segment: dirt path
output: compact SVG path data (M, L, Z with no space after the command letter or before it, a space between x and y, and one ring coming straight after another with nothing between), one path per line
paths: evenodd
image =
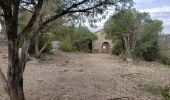
M164 86L170 83L170 69L160 64L156 63L140 62L134 65L128 64L127 62L123 62L119 57L106 54L91 54L59 53L54 55L46 56L44 61L39 61L33 60L28 62L24 75L24 85L25 95L27 100L160 100L159 97L143 91L138 85L146 84ZM5 49L0 48L0 64L1 62L0 68L2 68L4 72L6 71L7 59L6 53ZM0 82L0 100L5 99L3 89ZM111 99L114 98L123 98L124 99Z

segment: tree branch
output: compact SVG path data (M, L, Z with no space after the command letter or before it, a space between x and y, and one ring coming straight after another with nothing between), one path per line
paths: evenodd
M76 4L74 4L70 7L67 9L65 10L68 11L79 6L80 5L88 1L89 0L84 0Z
M69 13L82 12L89 12L93 13L89 10L91 10L102 5L103 4L108 3L107 0L106 0L102 2L100 2L100 3L88 8L76 10L70 10L74 8L75 8L84 3L88 1L89 0L84 0L76 4L74 4L65 10L60 13L53 16L47 20L42 23L40 27L39 27L35 33L35 35L34 36L40 32L46 25L55 20L64 15L65 15Z
M42 8L43 0L38 0L38 3L35 7L34 13L33 14L30 20L23 30L22 30L20 34L19 32L19 38L21 38L28 34L29 33L30 33L33 26L37 18L37 16L38 16L41 9Z
M25 8L20 5L18 6L23 9L32 13L34 12L30 10Z
M19 3L28 5L32 4L30 5L35 5L37 4L33 1L35 0L31 0L31 2L22 1Z
M106 2L102 2L92 7L84 9L76 10L69 11L69 13L82 12L91 12L88 10L91 10L100 6Z

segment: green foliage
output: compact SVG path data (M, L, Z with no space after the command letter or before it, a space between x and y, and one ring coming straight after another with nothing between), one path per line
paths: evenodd
M123 44L124 50L125 55L129 57L132 57L132 53L133 55L136 47L136 44L140 38L142 33L143 33L142 26L143 28L143 23L147 22L146 21L145 18L148 17L148 14L144 13L141 13L133 9L123 9L116 14L111 17L105 24L105 29L109 37L114 38L116 37L117 40L122 42Z
M34 54L35 52L35 41L33 39L30 44L29 50L27 51L31 54Z
M151 46L153 47L149 47L144 50L147 50L143 52L143 58L147 61L155 61L159 54L159 51L157 47L155 46Z
M140 49L140 51L138 52L139 53L135 55L139 57L140 57L147 61L154 61L159 58L160 52L159 47L157 42L155 41L153 44L145 48Z
M39 40L39 49L40 49L45 45L43 44L47 44L47 46L43 52L48 53L50 53L52 48L51 45L51 40L53 39L50 38L50 34L46 33L42 34L44 35L40 35ZM28 52L32 54L35 53L35 42L34 38L31 42L29 49L29 51Z
M125 9L120 11L119 12L108 19L105 24L104 27L108 35L108 36L112 37L114 36L118 38L118 39L122 39L123 35L129 34L133 34L137 21L136 21L137 19L135 14L139 14L140 13L135 10L125 10Z
M78 27L70 26L64 26L64 25L58 30L52 30L55 34L56 41L57 40L61 42L60 49L67 52L81 51L82 52L91 52L92 47L91 46L92 41L98 38L97 37L97 36L89 31L87 27L81 27L83 26Z
M116 46L113 51L114 54L119 54L120 52L129 54L130 52L130 56L134 56L142 58L145 60L149 61L153 61L157 59L158 58L160 53L159 40L159 34L161 33L162 29L162 22L158 20L153 20L148 13L141 13L133 9L123 9L116 14L111 17L106 22L104 27L107 33L108 37L113 38L111 39L119 41L123 44L117 43Z
M153 95L159 96L163 99L161 100L170 100L170 85L164 87L153 85L144 84L143 86L143 84L139 84L138 86L141 90L149 93Z
M112 54L117 55L119 55L124 52L124 50L122 42L120 42L116 44L112 49ZM122 51L123 51L123 52L122 53Z
M162 22L161 22L157 20L153 20L149 19L148 18L147 23L144 29L145 30L143 35L139 41L138 42L138 47L137 45L138 51L135 53L137 53L137 55L135 55L144 59L144 60L149 61L154 61L160 57L161 53L159 43L160 43L159 36L160 31L161 33L162 27ZM142 55L139 56L138 54L140 54Z
M159 61L165 65L170 65L170 58L164 55L160 55L159 60Z
M21 41L20 39L19 46L17 47L22 48L24 42L23 38Z
M170 100L170 86L166 86L162 89L161 90L160 95L161 93L162 100Z
M42 48L43 47L45 43L47 43L47 47L46 48L43 52L50 53L52 48L51 46L51 42L52 40L49 33L44 33L44 34L40 36L39 44L39 48Z
M72 43L67 40L62 40L60 44L60 48L62 51L71 52L73 51L73 45L71 44Z

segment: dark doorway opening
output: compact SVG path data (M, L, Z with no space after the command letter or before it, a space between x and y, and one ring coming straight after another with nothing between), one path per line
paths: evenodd
M107 42L103 42L102 45L102 53L110 53L110 44Z
M92 48L93 50L92 45L92 41L90 40L88 44L88 45L90 52L91 54L92 52Z

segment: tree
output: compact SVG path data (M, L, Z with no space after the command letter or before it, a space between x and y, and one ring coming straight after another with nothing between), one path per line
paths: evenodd
M52 28L56 28L56 27L59 23L60 25L62 20L60 19L61 20L56 20L52 22L47 26L45 27L38 33L36 35L31 43L31 48L28 50L32 52L30 53L34 53L35 57L35 58L39 59L41 54L44 53L42 52L49 49L46 47L50 47L48 36L47 31ZM38 17L37 16L37 20L32 28L32 31L36 31L36 29L40 26L41 26L42 23L44 19L47 19L47 15L50 16L58 9L55 8L56 4L55 6L55 0L47 0L49 1L44 1L43 6L42 4L42 8ZM23 30L24 26L26 25L29 20L31 16L32 11L28 10L30 11L24 9L20 9L21 11L20 15L19 16L19 23L18 21L19 28L19 32ZM20 43L20 48L22 45L22 40ZM42 40L45 39L45 41ZM43 36L44 35L46 36Z
M162 29L162 22L158 20L148 19L146 22L146 24L144 28L144 33L142 37L138 42L137 48L135 52L137 56L141 57L145 60L148 61L152 61L156 60L160 55L161 57L160 52L161 54L160 50L161 52L160 48L161 50L160 45L160 36Z
M92 50L92 41L97 39L97 36L91 32L89 31L87 27L79 26L80 27L75 27L74 31L71 37L72 43L75 50L76 51L91 52L93 52L89 50Z
M97 38L97 36L91 32L90 32L88 28L84 26L79 26L69 25L71 26L62 25L62 28L55 30L56 29L51 29L51 31L54 35L55 39L56 40L60 41L61 45L60 44L60 49L64 51L71 52L77 51L86 52L91 52L92 46L91 48L92 44L92 40L98 39ZM59 27L61 27L60 25Z
M46 18L47 19L44 19L39 27L34 30L33 31L33 27L40 14L44 0L0 0L0 9L2 9L2 14L0 14L4 19L5 21L6 31L8 42L8 64L7 79L3 76L5 76L0 69L0 77L4 84L4 87L6 91L10 97L11 100L25 100L23 88L23 75L25 68L27 60L28 51L31 39L31 38L35 37L38 33L52 22L57 19L67 14L77 14L82 13L82 15L84 14L88 14L88 16L94 16L94 15L107 9L107 6L112 5L117 6L121 6L122 3L124 7L129 1L131 5L131 0L53 0L56 4L56 10L53 14L49 15L47 13ZM24 9L30 12L31 12L31 16L29 21L28 21L26 25L20 33L18 30L18 26L20 11L20 9ZM20 40L24 40L24 41L21 52L21 56L19 57L18 53Z
M111 17L105 24L105 28L108 34L111 38L115 38L116 37L120 43L124 47L122 47L124 51L121 51L126 55L124 56L132 58L136 51L137 50L139 49L139 45L138 42L142 40L146 34L154 35L156 33L160 32L160 30L161 24L156 24L157 21L153 20L151 21L155 22L155 26L156 25L159 27L155 27L153 30L152 26L149 25L152 23L148 23L152 20L151 19L148 13L141 13L137 11L134 9L123 9L116 14ZM142 43L144 43L143 41Z

